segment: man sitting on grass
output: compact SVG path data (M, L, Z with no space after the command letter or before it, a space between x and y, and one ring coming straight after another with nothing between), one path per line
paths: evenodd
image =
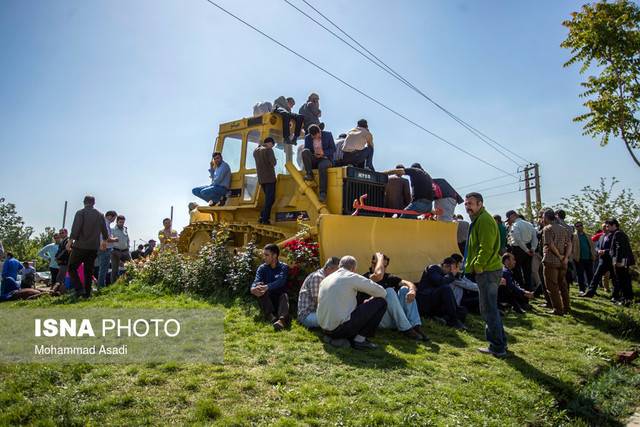
M318 300L317 319L326 336L325 341L335 346L349 346L349 340L354 349L373 349L378 347L367 339L373 337L386 311L387 305L385 298L387 293L380 285L356 273L357 261L353 256L343 256L340 261L338 271L323 280L320 285ZM364 292L372 297L358 306L356 297L358 292ZM383 259L382 254L376 254L377 260L376 271L382 271Z
M457 305L465 308L469 311L477 313L479 310L479 292L478 285L473 281L466 277L461 270L462 268L463 257L459 254L455 253L450 256L455 262L455 267L459 272L455 275L455 279L451 284L452 290L453 290Z
M426 268L422 275L418 288L417 300L420 313L426 317L431 317L443 319L446 324L457 329L466 330L466 326L464 325L459 317L464 317L466 310L460 309L456 303L455 297L452 289L450 285L455 279L458 269L455 262L452 258L446 257L440 265L432 265Z
M310 329L319 327L316 310L318 305L318 296L320 284L324 279L339 269L339 257L331 257L326 262L323 268L317 270L306 277L299 292L298 305L298 322Z
M386 291L387 310L380 324L381 328L397 329L406 337L413 340L421 340L428 341L429 339L421 330L421 319L415 299L417 291L416 285L411 282L404 280L397 276L387 273L387 269L390 261L389 257L383 255L383 265L382 271L375 271L378 259L374 253L371 262L371 266L369 270L364 276L382 286Z
M504 303L510 305L516 313L523 314L526 310L530 309L529 300L533 299L535 293L523 290L513 276L513 271L516 267L517 262L515 256L507 251L502 257L503 268L502 273L502 278L498 292L498 299L500 303Z
M263 250L263 257L264 263L258 267L254 281L251 286L251 293L258 298L259 304L264 318L271 323L276 331L282 331L289 323L289 298L287 292L287 286L288 266L284 263L280 262L278 258L280 252L279 247L275 244L267 244Z

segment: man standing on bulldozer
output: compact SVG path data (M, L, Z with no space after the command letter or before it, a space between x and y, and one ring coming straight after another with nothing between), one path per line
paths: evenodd
M255 160L258 181L264 193L265 197L264 206L260 214L259 223L264 224L270 224L270 218L272 206L275 200L276 182L275 166L277 161L273 151L274 139L268 136L254 151L253 155Z

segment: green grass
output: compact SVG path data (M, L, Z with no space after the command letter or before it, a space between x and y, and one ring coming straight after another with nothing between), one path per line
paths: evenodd
M640 315L637 308L616 308L604 299L580 300L574 297L574 315L563 318L552 317L539 311L522 316L510 314L505 319L512 355L500 360L476 353L475 348L484 344L482 323L476 315L468 319L469 332L458 332L429 321L424 325L433 342L429 345L413 343L390 331L383 331L374 339L382 348L367 353L325 346L317 334L294 324L289 332L275 333L269 325L257 321L257 308L235 303L219 304L183 295L170 295L139 285L116 285L90 300L74 303L78 306L121 307L194 307L215 306L225 310L225 363L221 365L171 363L127 365L42 365L32 364L0 365L0 425L143 425L147 424L246 425L460 425L531 426L580 425L620 425L640 401L640 371L636 365L618 366L611 363L616 351L635 347L640 339ZM2 304L2 309L18 306L47 306L72 303L69 299L46 299Z

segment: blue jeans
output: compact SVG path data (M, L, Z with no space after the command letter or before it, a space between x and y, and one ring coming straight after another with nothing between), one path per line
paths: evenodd
M502 320L498 308L498 288L501 277L501 270L478 273L475 276L479 291L479 306L480 312L486 324L485 329L486 338L489 343L489 349L497 353L501 353L506 350L507 340L503 327Z
M226 195L228 189L222 186L218 185L211 185L207 186L196 187L192 191L193 195L202 199L207 202L211 202L215 203L219 202L222 197Z
M435 200L435 205L436 209L441 208L443 213L439 215L438 220L450 222L453 221L453 216L457 203L456 199L448 197L449 198L443 198Z
M102 288L102 287L106 286L106 275L107 275L110 263L110 259L112 248L108 248L104 251L99 251L97 256L98 260L98 266L99 268L97 284L98 288Z
M310 329L317 328L319 327L319 325L316 312L311 312L300 322L302 325Z
M433 201L425 199L418 199L413 201L407 206L403 209L406 210L415 211L423 213L431 213L433 205ZM404 214L399 217L404 218L411 218L415 219L416 215Z
M395 328L402 332L410 329L415 326L421 325L421 321L416 300L410 303L406 303L406 296L409 291L409 287L403 287L396 293L395 288L386 288L387 296L386 295L387 309L380 323L379 327L388 329Z

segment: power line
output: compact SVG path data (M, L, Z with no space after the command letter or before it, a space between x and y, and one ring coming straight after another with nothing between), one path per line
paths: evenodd
M348 87L366 98L382 107L390 112L448 145L490 167L515 177L517 176L499 167L494 165L462 148L433 132L404 115L400 113L339 77L297 52L287 46L261 30L217 4L212 0L205 0L209 3L233 18L262 35L286 50Z
M523 190L514 190L516 191L512 191L500 193L483 196L483 198L495 197L510 194L517 193Z
M517 184L521 181L517 181L515 182L511 182L504 184L493 186L478 190L475 190L473 191L480 192L495 189L504 187L509 186L515 184Z
M457 122L479 139L493 149L518 166L521 165L513 159L492 145L490 142L492 142L504 150L523 160L526 164L531 162L499 143L460 118L445 108L422 91L397 72L350 35L343 30L340 26L335 23L306 0L302 0L305 4L313 10L361 48L371 56L367 56L351 44L319 22L314 18L293 4L288 0L283 0L289 5L327 31L378 67L392 76L420 95Z
M509 174L511 173L507 174L485 180L471 184L468 184L460 187L456 187L459 189L466 188L493 181L504 178L509 176L513 176L513 174Z

